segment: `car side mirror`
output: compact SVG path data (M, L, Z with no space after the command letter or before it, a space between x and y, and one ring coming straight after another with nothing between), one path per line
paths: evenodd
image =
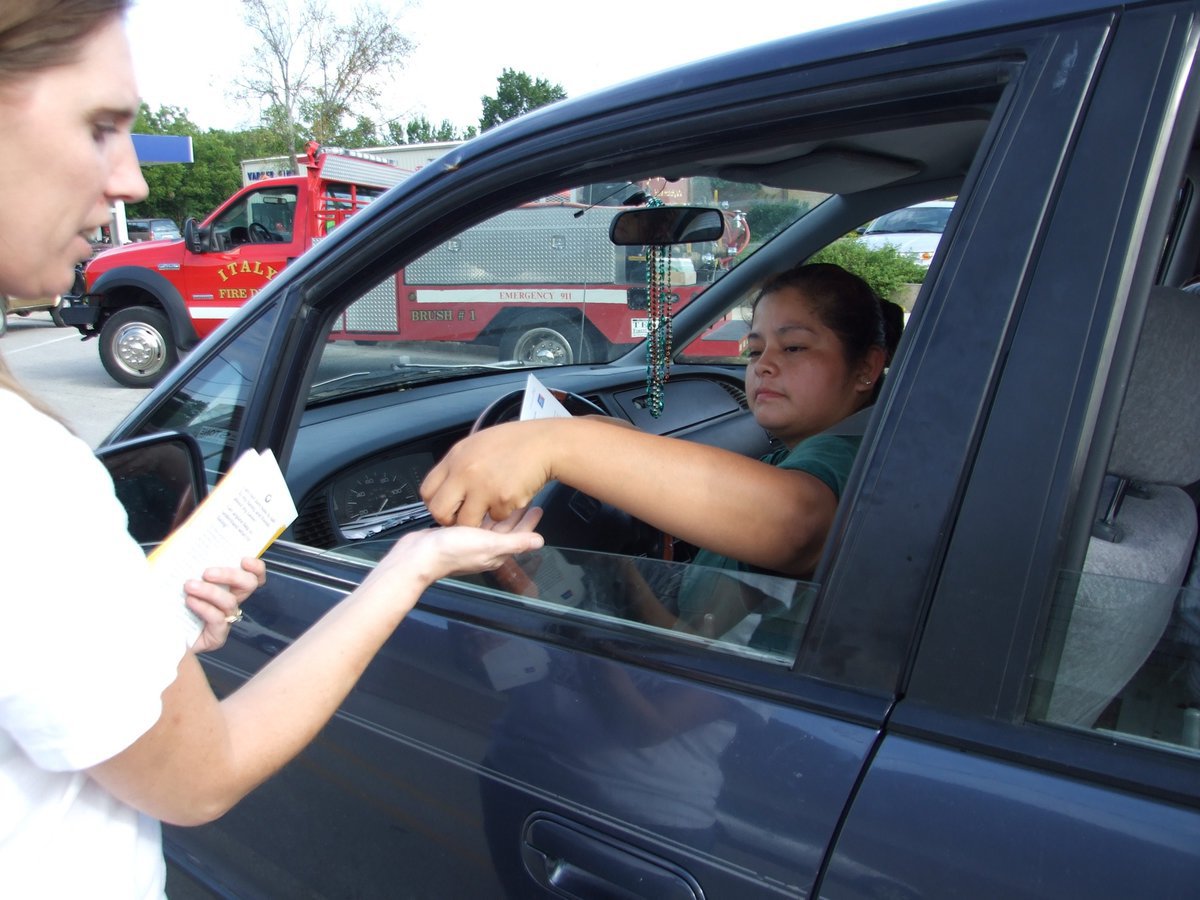
M725 218L720 210L707 207L661 206L623 211L614 216L610 228L610 238L616 246L635 246L681 244L697 242L711 242L719 240L725 232Z
M183 240L188 251L199 255L207 251L207 236L193 217L189 217L184 221L183 232Z
M178 433L163 433L123 442L97 451L97 457L110 473L118 499L127 510L129 533L142 545L159 543L184 522L207 493L202 456L198 443L189 435Z

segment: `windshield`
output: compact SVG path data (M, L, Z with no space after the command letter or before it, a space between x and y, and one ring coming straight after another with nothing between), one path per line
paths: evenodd
M884 215L875 220L865 229L864 234L927 233L935 233L940 234L944 231L952 209L952 205L928 207L921 206L902 209Z
M661 321L668 303L672 316L697 299L765 242L815 207L828 195L705 178L654 178L589 184L507 210L452 236L349 303L333 321L309 399L311 403L434 380L445 380L499 368L531 368L612 361L645 341L653 321ZM609 238L613 218L624 210L660 206L703 206L720 212L725 228L718 239L667 246L655 251L641 245L618 246ZM670 348L676 358L740 359L746 324L740 310L717 310L708 329L688 345Z

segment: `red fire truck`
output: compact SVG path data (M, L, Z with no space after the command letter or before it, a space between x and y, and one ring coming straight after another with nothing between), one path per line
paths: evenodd
M605 185L591 186L597 197L571 192L512 210L472 227L418 258L347 309L331 338L364 342L405 341L472 342L498 346L500 358L563 365L604 356L611 345L633 344L645 337L648 323L645 249L614 246L608 234L613 215L629 205L647 201L648 193L686 202L686 184L618 185L622 205L613 207ZM116 249L99 255L86 268L87 291L63 315L88 336L99 333L101 359L113 379L128 386L148 386L157 382L178 358L330 229L408 173L382 163L323 153L310 147L305 176L262 179L242 189L200 225L185 223L183 240ZM693 297L750 239L743 215L729 212L724 240L691 256L672 257L666 277L676 310Z
M611 345L631 345L646 337L649 319L645 248L616 246L608 236L613 215L629 207L588 204L565 197L553 197L506 212L464 231L415 260L375 290L347 308L332 338L365 341L455 341L499 346L499 358L543 365L595 361L609 357ZM749 241L749 232L742 214L726 213L726 234L718 244L692 254L680 253L667 260L664 278L675 310L689 302Z
M99 337L99 352L105 369L121 385L151 387L176 363L180 352L187 351L329 231L411 173L385 162L358 155L324 152L314 142L301 160L304 174L259 180L237 192L200 224L190 219L185 224L183 239L142 242L105 251L90 261L84 272L85 292L69 298L62 317L88 337Z

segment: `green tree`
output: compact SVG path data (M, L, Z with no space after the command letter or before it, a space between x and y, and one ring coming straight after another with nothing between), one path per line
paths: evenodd
M150 191L147 200L127 206L126 215L133 217L167 217L179 222L178 213L180 198L186 191L186 185L190 177L188 169L191 164L157 164L142 166L142 173ZM154 112L143 102L133 127L134 132L142 134L188 136L192 138L194 155L199 129L187 117L186 111L176 107L163 106Z
M239 161L286 155L291 144L284 143L277 134L262 126L235 132L224 132Z
M461 132L448 120L444 119L435 127L423 116L417 116L406 123L396 119L388 123L386 137L392 144L414 144L469 140L477 134L475 127L471 126Z
M233 133L215 130L203 132L187 118L186 112L175 107L164 106L154 111L142 103L133 130L143 134L167 134L191 137L194 162L186 164L160 164L143 166L142 171L150 191L146 200L128 207L126 212L129 217L167 217L181 224L189 216L200 218L207 214L241 185L240 160L279 151L259 152L267 149L261 132Z
M356 124L349 131L363 136L365 118L354 111L355 105L373 105L379 96L378 77L403 66L405 58L413 52L414 45L380 9L368 3L352 11L350 21L340 24L332 22L327 13L319 19L328 30L329 38L315 40L312 45L317 65L312 91L313 106L322 116L311 120L312 137L320 142L336 143L343 119L348 116L355 117ZM372 123L370 142L376 142Z
M381 143L380 135L373 120L365 116L357 116L353 126L348 128L342 127L337 131L333 144L342 148L358 149L376 146Z
M334 146L344 148L361 148L379 144L381 140L377 127L371 118L361 115L352 115L348 107L337 104L315 100L306 100L301 103L301 116L310 124L307 129L312 139L324 146ZM347 116L353 119L352 124L346 125Z
M757 200L745 205L746 219L752 238L756 242L760 242L772 236L807 212L810 206L807 202L794 200ZM722 193L722 198L727 195Z
M527 73L505 68L497 80L497 91L495 97L486 95L482 97L482 112L479 124L480 131L485 131L505 121L515 118L532 110L566 98L565 90L559 84L552 84L544 79L533 80Z
M857 275L869 284L878 296L890 299L903 285L923 282L926 272L924 268L888 245L874 250L850 235L827 245L809 258L810 263L834 263Z
M353 10L348 21L336 20L325 0L306 0L294 16L288 0L243 0L243 18L259 40L242 76L234 81L238 97L265 100L269 105L263 124L280 134L296 167L296 148L310 138L326 143L336 143L339 135L357 132L363 120L345 131L342 124L346 117L355 116L357 107L372 104L378 97L380 80L402 66L414 45L400 32L395 21L369 2Z

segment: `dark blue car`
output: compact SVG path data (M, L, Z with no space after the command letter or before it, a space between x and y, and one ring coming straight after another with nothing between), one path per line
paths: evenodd
M221 820L203 828L165 830L174 893L243 897L709 897L1186 897L1200 894L1200 591L1194 586L1200 446L1200 299L1183 289L1200 271L1199 2L1000 1L951 4L766 44L534 112L455 149L395 187L286 270L156 388L107 442L182 431L199 443L210 486L246 448L271 448L280 460L301 515L265 555L270 578L207 671L219 693L233 690L360 581L399 534L431 525L416 492L423 475L469 428L515 416L530 372L579 411L596 409L642 428L758 456L771 449L742 395L744 305L763 276L799 262L888 211L951 197L955 207L908 321L814 581L744 579L688 566L689 548L561 485L545 496L547 549L520 561L522 577L447 579L429 590L310 749ZM645 254L607 239L613 218L652 197L669 206L711 207L730 227L719 239L671 245L667 279L677 293L672 362L661 416L647 396ZM701 637L642 622L629 600L633 572L671 598L685 580L712 579L715 589L756 592L758 610L724 633Z

